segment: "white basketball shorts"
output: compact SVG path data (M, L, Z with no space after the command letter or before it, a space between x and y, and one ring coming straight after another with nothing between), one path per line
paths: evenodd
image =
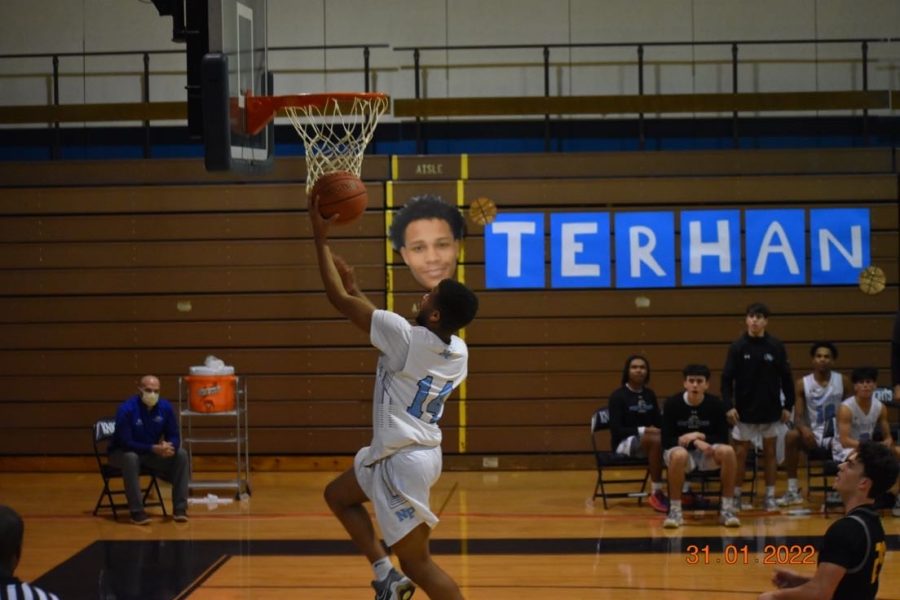
M402 539L421 523L425 523L433 529L438 522L437 516L430 510L429 503L430 489L439 478L442 468L442 453L440 447L413 446L402 450L377 462L371 466L363 466L369 450L366 446L358 451L354 460L354 471L359 485L371 502L385 543L390 547Z

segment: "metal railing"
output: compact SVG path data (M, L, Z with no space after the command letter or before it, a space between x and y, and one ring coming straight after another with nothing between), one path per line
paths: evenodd
M387 44L363 44L300 46L273 46L268 48L269 53L344 50L362 50L363 91L369 92L372 70L370 60L371 48L390 48L396 52L411 52L413 60L414 92L416 101L422 98L422 54L435 51L442 52L480 50L488 52L503 50L540 50L542 58L544 98L551 98L551 51L593 48L633 48L635 53L634 67L636 71L639 97L645 96L645 49L657 47L722 47L731 49L731 94L739 94L738 75L741 48L750 46L811 45L858 45L863 92L869 91L870 45L900 42L900 38L842 38L838 39L730 40L702 41L668 41L613 43L504 44L496 44L392 47ZM0 60L50 58L52 67L52 106L60 106L60 57L140 56L142 60L141 82L143 103L149 103L151 95L151 56L187 53L185 49L151 50L2 54ZM416 151L426 153L425 116L416 114ZM642 109L637 113L637 137L640 149L646 146L646 118ZM547 112L543 114L545 151L551 150L552 114ZM56 159L60 154L60 121L52 120L54 131L51 154ZM732 109L732 145L739 146L739 111ZM150 157L150 120L146 117L143 121L144 137L144 157ZM862 106L862 135L867 144L869 137L869 109ZM453 68L452 63L440 68ZM272 69L273 73L284 72Z
M421 99L421 53L435 51L496 50L542 50L543 60L544 96L550 98L550 68L551 50L585 48L634 48L637 56L636 63L639 96L644 96L644 60L645 47L731 47L732 94L738 94L739 49L743 46L814 45L855 44L860 45L860 55L863 91L868 91L869 44L899 42L900 38L841 38L834 39L739 40L699 41L669 41L614 43L589 43L462 45L428 46L406 46L392 48L397 52L413 52L414 87L416 99ZM646 142L645 117L642 111L638 115L638 131L639 147L644 150ZM416 117L417 152L424 154L423 123L421 118ZM550 150L551 114L544 114L544 134L545 152ZM732 142L734 147L739 147L738 111L732 111ZM868 142L869 121L867 108L863 108L862 125L864 139Z

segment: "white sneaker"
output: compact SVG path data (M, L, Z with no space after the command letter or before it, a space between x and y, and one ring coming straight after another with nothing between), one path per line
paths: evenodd
M775 512L779 511L779 507L775 500L774 496L766 496L764 502L764 507L767 512Z
M741 524L739 518L730 510L721 510L719 518L720 523L726 527L739 527Z
M663 527L667 529L673 529L681 527L683 524L683 515L681 509L674 508L670 507L668 514L663 523Z
M803 504L804 500L799 491L795 491L787 490L784 495L776 500L776 504L781 507L785 507L795 505Z
M893 516L896 517L900 517L900 494L897 494L895 504L891 511Z

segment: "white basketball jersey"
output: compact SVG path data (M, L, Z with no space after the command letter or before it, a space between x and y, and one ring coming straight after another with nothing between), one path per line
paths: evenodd
M852 416L850 437L861 442L871 440L872 438L883 407L882 403L872 399L870 409L868 413L864 413L857 402L854 395L843 402L851 411Z
M440 446L442 435L437 423L443 414L444 402L453 390L460 385L467 375L468 350L464 341L453 335L449 345L425 327L413 326L404 318L392 312L377 309L373 315L370 335L372 344L382 352L378 362L373 399L373 438L365 464L370 465L406 446L417 445L431 447Z
M883 404L873 398L868 414L863 412L857 402L854 395L842 402L851 410L851 424L850 437L860 442L871 440L883 408ZM847 458L850 453L850 449L845 449L840 442L840 436L836 433L832 442L833 457L835 461L841 462Z
M843 381L839 373L832 371L828 384L824 387L819 384L812 373L807 375L803 378L804 394L808 416L812 430L821 438L827 424L836 416L838 407L844 398Z

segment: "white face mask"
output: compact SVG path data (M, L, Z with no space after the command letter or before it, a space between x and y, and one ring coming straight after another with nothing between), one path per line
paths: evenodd
M142 389L141 394L142 401L147 407L147 408L151 409L157 404L159 397L159 392L149 392Z

